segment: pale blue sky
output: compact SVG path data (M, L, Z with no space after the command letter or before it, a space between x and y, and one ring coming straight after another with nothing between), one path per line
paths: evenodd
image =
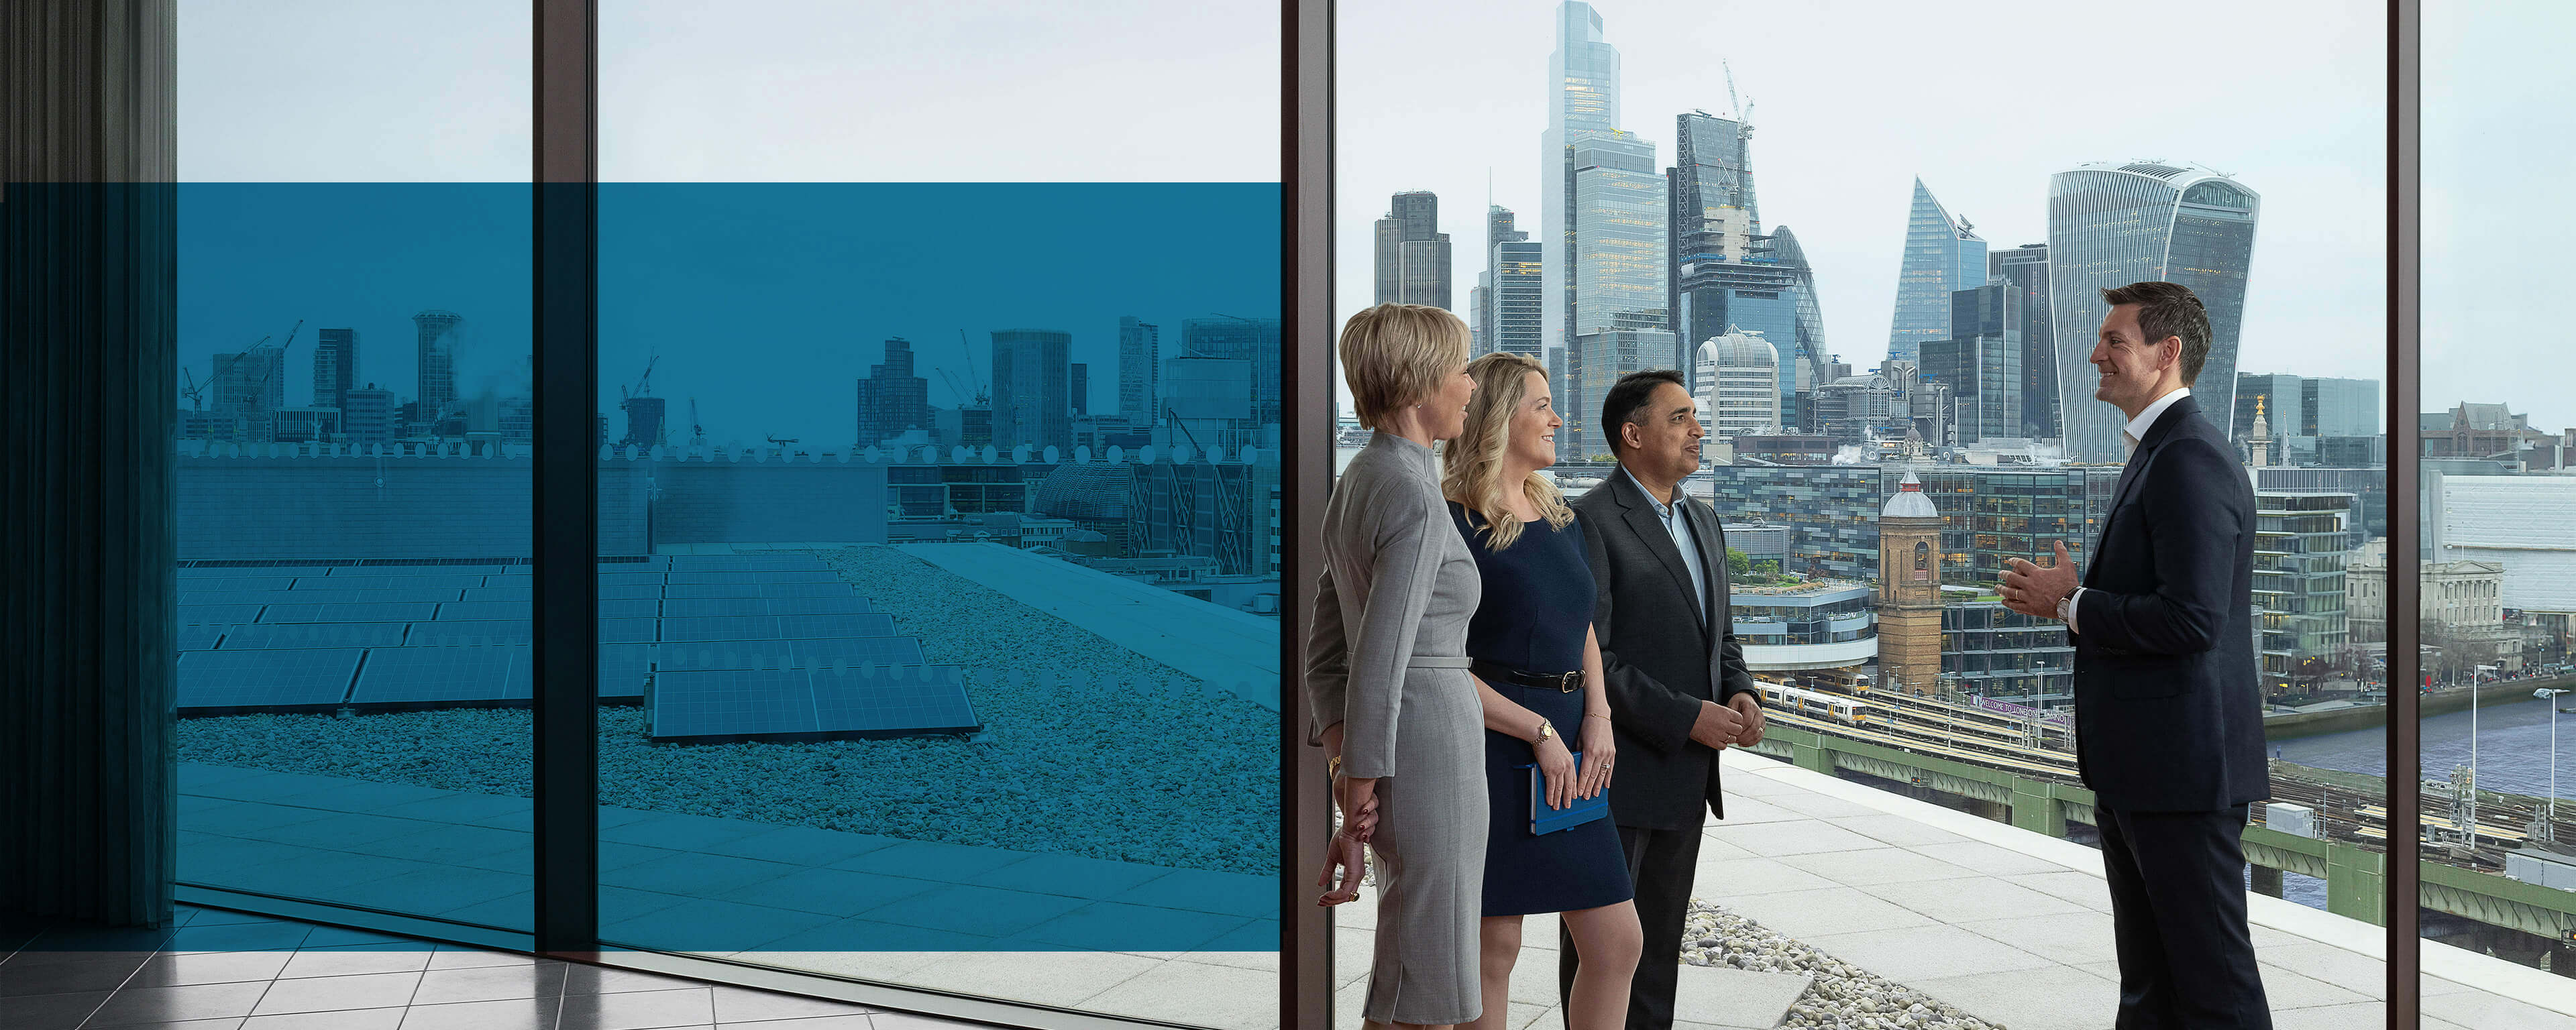
M1755 5L1612 0L1599 5L1624 62L1623 122L1671 156L1672 115L1693 108L1727 111L1721 56L1757 106L1754 151L1766 222L1794 227L1817 266L1833 348L1863 367L1883 355L1909 186L1916 174L1998 248L2043 239L2045 176L2081 160L2144 157L2196 160L2236 174L2266 198L2245 322L2243 370L2378 377L2383 326L2382 20L2375 6L2316 0L2166 3L2157 14L2026 0L1963 6L1870 0ZM865 8L816 0L648 0L612 4L603 24L603 172L627 181L1272 181L1277 163L1277 9L1261 4L976 2ZM190 0L180 6L180 172L189 181L512 181L528 174L528 9L523 0ZM2576 68L2555 47L2576 30L2576 9L2539 0L2427 4L2425 63L2425 406L2463 398L2506 401L2549 428L2576 425L2576 359L2544 326L2541 305L2576 274L2556 216L2564 169L2576 166ZM1488 168L1496 199L1533 222L1552 0L1379 0L1340 8L1340 306L1368 304L1368 226L1395 189L1436 189L1458 248L1458 304L1477 272ZM1045 237L1046 212L1030 211L1032 238Z

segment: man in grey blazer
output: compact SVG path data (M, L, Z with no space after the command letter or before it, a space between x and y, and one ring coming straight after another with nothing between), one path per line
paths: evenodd
M1706 811L1723 818L1717 749L1759 742L1764 724L1757 691L1731 627L1725 543L1715 510L1681 492L1680 481L1700 468L1703 427L1678 371L1656 370L1628 374L1607 391L1600 425L1621 467L1574 503L1599 595L1594 615L1620 763L1609 797L1632 880L1645 949L1632 982L1628 1030L1665 1030L1672 1025L1679 952ZM1570 937L1560 941L1560 994L1568 994L1580 961Z

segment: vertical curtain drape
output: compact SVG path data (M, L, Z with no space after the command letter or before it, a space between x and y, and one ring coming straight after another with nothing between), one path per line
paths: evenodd
M0 911L132 926L162 927L171 918L175 839L173 739L175 592L171 438L175 407L175 10L172 0L13 0L0 7L0 856Z

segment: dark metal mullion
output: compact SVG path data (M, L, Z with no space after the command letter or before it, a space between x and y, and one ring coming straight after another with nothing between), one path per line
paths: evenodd
M532 520L535 951L566 957L595 957L598 950L597 833L597 560L596 299L597 287L596 0L533 0L534 84L533 133L533 241L535 432Z
M1282 376L1293 407L1282 440L1282 518L1289 545L1282 557L1282 805L1286 867L1282 886L1281 995L1283 1027L1333 1024L1332 913L1311 903L1316 891L1306 873L1322 868L1330 817L1321 750L1304 744L1310 715L1303 688L1303 648L1313 607L1320 527L1337 440L1332 408L1332 229L1333 165L1332 0L1283 0L1282 136L1283 310L1287 317Z
M2420 0L2390 0L2388 34L2388 248L2386 253L2388 425L2387 668L2388 713L2386 739L2389 828L2385 888L2387 1027L2398 1030L2419 1026L2420 950L2418 919L2420 891L2420 575L2420 349Z

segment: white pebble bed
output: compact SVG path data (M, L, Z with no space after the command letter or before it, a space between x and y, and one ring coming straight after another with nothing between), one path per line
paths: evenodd
M602 804L954 843L1266 876L1278 874L1278 716L889 547L862 547L821 553L906 634L920 639L928 661L969 669L969 697L986 730L975 742L949 737L790 743L655 745L647 741L640 707L601 707L600 788ZM179 760L513 796L530 797L530 713L524 709L452 709L359 715L253 715L179 720Z
M2003 1025L1979 1019L1931 996L1851 965L1709 902L1694 897L1685 925L1680 961L1687 965L1728 967L1750 971L1809 975L1812 981L1804 994L1793 1004L1780 1026L1796 1028L1859 1028L1863 1030L2004 1030Z

